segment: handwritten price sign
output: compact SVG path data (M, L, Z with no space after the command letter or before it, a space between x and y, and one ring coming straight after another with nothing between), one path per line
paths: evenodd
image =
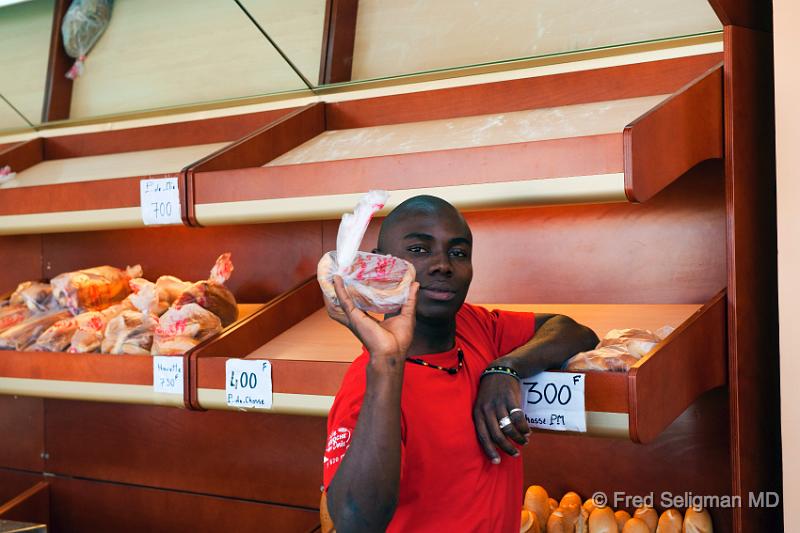
M272 393L271 366L269 361L260 360L227 359L226 364L226 401L229 406L247 408L272 409Z
M144 179L140 181L140 193L142 218L145 225L181 224L181 207L179 195L178 181L177 177L158 179Z
M163 356L153 356L153 388L154 392L171 394L178 394L183 395L184 389L184 377L183 357Z
M577 373L549 372L543 372L521 381L523 406L529 426L541 429L560 431L586 432L585 387L585 375Z

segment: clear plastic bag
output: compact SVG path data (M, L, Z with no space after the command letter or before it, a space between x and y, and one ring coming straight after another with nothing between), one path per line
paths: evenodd
M101 352L111 354L138 354L142 355L149 354L152 346L154 332L158 324L158 317L150 311L158 302L152 284L142 286L138 293L130 296L129 300L137 310L124 310L117 316L109 321L105 331L105 336L101 344Z
M191 303L195 303L219 317L223 327L229 325L238 319L238 308L234 295L223 285L231 276L234 269L230 253L224 253L218 257L208 279L191 284L174 303L173 307L178 309Z
M31 316L26 320L18 324L7 329L0 334L0 350L13 350L20 351L24 350L34 343L43 332L52 325L57 322L71 317L69 311L63 310L40 314L36 314Z
M82 75L86 56L96 43L105 30L109 23L113 5L113 0L73 0L64 17L61 29L65 52L76 61L66 74L67 78L74 79Z
M334 275L341 276L348 294L359 309L383 314L397 312L408 298L410 287L416 275L413 265L406 261L392 256L362 252L358 250L372 216L384 206L389 194L384 191L371 191L358 202L353 214L347 213L343 215L337 235L337 250L326 253L319 262L317 269L317 278L325 296L335 306L340 306L333 284Z
M156 355L182 355L207 338L221 331L222 325L220 318L215 314L195 303L191 303L178 307L171 307L159 320L159 324L156 329L151 354Z
M96 330L104 328L106 321L102 313L95 311L91 311L76 316L60 320L52 325L39 336L35 344L30 347L30 351L42 351L59 352L64 351L70 346L72 339L79 328Z
M76 315L92 310L101 310L124 299L131 291L129 284L131 279L141 277L143 271L139 265L128 267L125 271L109 266L103 266L72 272L60 274L51 280L53 295L60 307L69 309Z
M0 309L0 333L28 319L33 313L26 305L7 305L1 308Z
M90 321L80 325L73 335L69 347L67 351L71 353L84 353L99 352L105 335L105 331L109 322L124 311L133 310L133 306L130 302L130 296L120 303L111 306L99 312L102 318L100 321Z
M565 363L564 369L570 371L611 371L626 372L675 329L670 326L664 326L655 333L649 330L637 329L618 329L610 330L594 349L576 354Z
M9 301L10 305L24 305L33 312L45 312L49 310L54 310L59 307L52 294L52 289L50 285L46 283L28 281L20 283L12 294Z

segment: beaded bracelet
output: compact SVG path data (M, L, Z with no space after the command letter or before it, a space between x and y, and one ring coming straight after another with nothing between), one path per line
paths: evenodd
M494 367L489 367L484 370L481 375L481 379L486 376L492 374L502 374L507 375L512 377L518 381L521 381L521 376L512 368L504 366L492 366Z

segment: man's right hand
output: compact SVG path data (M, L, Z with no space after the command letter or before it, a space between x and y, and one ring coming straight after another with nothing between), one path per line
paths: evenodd
M372 363L384 360L393 363L404 361L413 337L415 322L415 308L419 283L413 282L410 288L408 298L398 314L380 321L374 318L356 307L346 290L341 276L334 276L334 286L337 297L340 303L341 310L334 305L325 297L326 308L330 317L348 327L362 343L370 354Z

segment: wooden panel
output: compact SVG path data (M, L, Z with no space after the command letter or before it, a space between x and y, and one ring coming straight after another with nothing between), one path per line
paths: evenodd
M45 481L40 481L4 504L0 504L0 519L39 524L49 524L50 496L49 484Z
M610 134L586 137L550 140L494 146L393 155L336 161L199 173L194 175L195 203L200 204L271 198L285 198L317 196L322 192L330 195L362 192L371 189L403 189L479 183L492 183L567 176L588 176L622 171L622 136ZM583 155L579 158L572 156L579 152Z
M774 116L772 81L772 35L729 25L725 30L725 59L726 197L728 213L729 363L731 390L731 445L733 465L733 493L747 497L749 492L780 491L781 475L779 372L777 312ZM742 531L762 530L782 531L782 508L758 508L746 506L734 510L736 529Z
M552 433L537 433L531 436L530 444L523 448L525 485L540 484L550 493L560 496L571 490L577 491L583 498L588 498L596 491L603 491L614 505L614 492L637 496L649 496L652 492L658 509L662 492L669 491L674 497L689 492L695 495L730 495L730 452L728 446L728 398L725 389L718 389L703 396L675 421L655 441L645 445L617 439L569 436ZM726 532L735 531L732 527L731 509L710 509L714 522L714 531ZM613 506L625 508L624 502Z
M43 160L44 156L44 140L37 138L13 146L0 153L0 167L8 165L13 172L21 172L35 165Z
M285 360L271 360L273 392L280 393L327 396L334 397L338 391L349 366L348 362ZM228 358L222 357L208 357L197 360L197 388L224 390L226 381L225 362ZM196 400L195 407L203 408L202 401ZM257 358L253 356L248 358Z
M0 506L11 500L32 487L42 480L42 474L36 473L26 472L4 468L0 468Z
M414 93L332 103L327 105L327 129L341 129L498 113L662 94L674 92L720 61L722 54L703 55L546 76Z
M48 380L144 385L153 385L153 374L152 357L145 355L130 355L123 357L116 355L86 354L68 354L57 352L10 352L3 352L0 358L0 375L4 378L18 378Z
M47 122L69 118L73 81L65 76L74 60L67 55L63 45L63 39L61 30L63 18L71 3L67 0L56 0L53 11L49 53L47 68L44 101L41 117L42 122Z
M359 0L326 0L325 23L322 40L323 44L321 58L319 80L319 85L344 82L351 80L357 15Z
M718 30L721 26L706 2L690 0L651 0L645 3L634 0L598 0L588 3L581 0L566 0L542 3L535 0L481 0L467 3L457 0L440 0L436 2L408 3L389 0L361 0L356 34L353 67L353 79L364 79L528 57L535 57Z
M768 32L772 32L772 3L749 0L707 0L724 26L730 25Z
M318 505L322 472L321 464L326 432L324 418L213 411L196 412L167 408L46 400L47 420L48 471L59 474L204 493L314 508Z
M25 236L0 236L0 294L14 290L20 281L31 280L37 280L43 278L42 249L42 237L38 235L27 235Z
M271 122L291 110L278 109L260 112L206 119L185 121L132 128L116 129L91 133L63 135L48 137L45 148L47 159L57 159L121 153L135 151L232 141L248 134L265 123Z
M168 274L192 281L206 279L218 255L230 251L235 269L227 285L241 303L265 302L304 280L315 272L317 263L322 254L319 222L259 225L194 229L179 227L170 227L84 233L71 233L42 236L46 278L60 273L96 265L111 264L120 267L141 263L147 280Z
M722 68L720 64L626 127L624 132L625 176L626 195L630 201L645 202L678 177L700 162L709 159L723 157L723 128L722 81Z
M131 486L61 478L52 479L52 512L51 529L54 533L76 531L87 533L159 531L168 531L176 533L198 533L226 531L246 532L307 533L319 522L318 510L285 507L255 502Z
M651 442L676 418L703 393L726 383L725 347L726 343L726 302L724 293L720 293L688 320L677 328L656 352L644 358L628 373L630 412L630 434L633 441L643 443Z
M43 455L45 451L44 434L44 407L43 400L35 398L27 398L12 396L0 396L0 434L7 435L13 435L13 438L0 439L0 467L4 467L32 471L44 471L44 462Z

